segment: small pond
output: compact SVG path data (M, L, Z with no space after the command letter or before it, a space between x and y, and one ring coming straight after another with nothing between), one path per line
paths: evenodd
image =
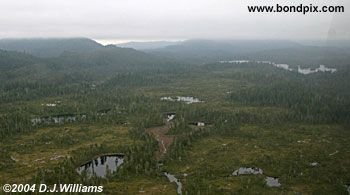
M239 169L235 170L232 174L233 176L250 175L264 175L263 171L262 169L255 167L240 167ZM279 182L279 178L275 177L270 177L265 175L266 176L265 181L266 185L269 187L279 187L282 185Z
M250 63L267 64L272 65L275 67L283 69L289 71L294 71L291 67L290 69L290 65L286 64L279 64L274 62L268 61L262 61L244 60L232 60L230 61L219 61L219 63L223 63L240 64ZM329 68L324 65L319 65L319 67L315 69L307 68L304 69L299 66L298 65L297 73L306 75L315 73L320 72L326 72L333 73L337 71L337 69L333 68Z
M124 161L124 159L122 155L105 155L98 157L80 166L77 170L78 173L81 174L85 172L90 176L95 175L98 177L106 177L106 176L108 172L112 173L116 171L118 167L122 165Z
M345 185L347 191L349 195L350 195L350 183L349 185Z
M328 72L333 73L337 71L337 69L332 68L328 68L324 65L319 65L319 67L315 69L308 68L304 69L299 66L298 67L298 73L305 74L305 75L319 72Z
M187 103L185 104L200 103L204 101L202 101L197 98L191 97L181 96L177 96L175 97L161 97L160 100L165 101L173 101L171 102L179 101Z
M177 192L178 194L182 194L182 183L173 175L169 173L166 172L164 173L167 178L168 178L169 182L175 182L177 186Z
M82 115L74 114L61 114L63 115L58 115L48 116L33 118L32 117L31 122L33 126L38 125L44 124L48 125L53 124L62 124L67 123L74 122L78 120L81 120L86 118L86 114L80 114Z
M175 114L168 114L167 117L166 121L169 122L175 118Z
M265 178L266 184L267 186L272 187L279 187L282 185L279 183L279 179L274 177L267 177Z
M253 167L252 168L250 167L246 168L248 167L240 167L239 169L235 170L232 174L233 176L246 175L252 175L263 174L263 170L259 168Z

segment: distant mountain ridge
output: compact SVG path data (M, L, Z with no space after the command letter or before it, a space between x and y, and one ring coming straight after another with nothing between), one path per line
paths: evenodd
M168 45L162 48L142 50L142 51L130 48L123 48L112 45L104 46L92 40L84 38L73 38L69 39L24 39L0 40L0 48L6 48L6 50L0 49L0 82L15 81L19 79L26 80L65 79L67 74L74 78L78 75L84 78L104 78L121 72L166 71L178 69L184 66L196 66L204 64L213 63L224 60L262 60L273 61L279 63L287 63L291 65L298 65L305 66L325 64L331 67L348 66L350 59L350 52L345 48L327 47L307 46L293 42L288 41L258 40L215 41L209 40L191 40L177 43L174 45Z
M199 40L188 40L176 45L172 45L161 48L146 51L153 54L167 57L192 63L203 63L212 62L225 59L232 58L236 56L240 56L251 53L256 52L274 49L279 49L300 47L303 45L293 42L289 41L271 40Z
M10 51L15 51L27 53L39 57L56 57L60 56L64 52L79 52L81 53L95 51L95 50L103 48L103 46L95 41L87 38L33 38L29 39L0 39L0 49Z
M126 48L132 48L138 50L143 50L156 49L163 48L168 46L177 45L183 43L180 41L152 41L148 42L131 42L116 44L116 46Z
M3 41L2 43L11 43L12 49L16 49L15 51L8 49L11 47L5 47L9 50L0 50L0 82L7 82L21 80L63 79L67 75L89 75L90 78L104 78L122 72L135 72L149 70L158 70L167 67L176 67L173 61L144 52L129 48L122 48L111 45L105 46L99 44L91 40L85 39L54 39L36 40L24 40L22 44L20 40ZM46 48L51 48L52 50L45 54L44 57L38 57L31 53L39 52L42 55ZM20 44L26 46L25 49L19 49ZM33 43L41 43L38 45L33 45Z

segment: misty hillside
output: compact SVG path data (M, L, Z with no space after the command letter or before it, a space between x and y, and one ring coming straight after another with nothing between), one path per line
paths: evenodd
M212 62L244 55L249 53L261 51L274 49L291 48L297 48L301 46L300 44L288 41L259 40L225 40L220 41L206 40L189 40L177 45L168 46L164 48L149 50L148 52L158 55L164 56L193 63L203 63Z
M0 50L0 70L2 71L6 71L24 66L28 66L36 63L40 61L40 59L31 55L23 53L12 51L8 51Z
M299 65L309 67L317 66L320 64L324 64L333 67L345 66L349 65L350 57L349 58L350 52L348 49L344 48L330 47L306 46L301 47L296 47L279 49L275 49L256 52L251 53L244 55L243 59L244 58L252 59L257 60L267 60L279 63L287 63L291 65Z
M156 67L168 64L170 62L163 59L134 49L126 48L121 48L113 46L107 46L92 52L78 53L80 52L65 52L60 56L56 58L51 58L49 62L56 65L56 67L65 68L71 69L76 71L82 69L85 71L90 69L96 71L102 72L109 73L109 71L120 71L125 70L134 71L143 70L147 69L151 67Z
M126 48L132 48L137 50L141 50L156 49L163 48L169 46L181 44L181 42L179 41L175 42L169 41L152 41L150 42L130 42L118 44L116 44L116 46Z
M93 40L85 38L49 38L47 39L0 39L0 49L11 51L15 51L28 53L38 57L57 57L66 51L71 52L89 52L94 51L103 47L102 45L98 43Z
M90 78L100 78L112 75L121 72L138 72L148 70L152 71L176 69L186 64L186 66L203 64L225 60L266 60L281 63L286 63L294 66L299 65L309 67L317 66L320 64L324 64L330 67L348 65L349 57L349 51L344 48L328 47L306 46L296 43L288 41L221 41L199 40L191 40L168 46L161 48L141 51L129 48L122 48L111 45L103 46L90 39L76 38L70 39L33 39L1 40L0 45L7 45L8 50L16 48L17 51L0 50L0 67L2 78L6 82L29 79L33 80L44 79L53 79L58 77L62 80L62 75L74 75L78 74L88 76ZM146 43L156 45L166 44L170 42ZM36 57L35 54L40 56L44 55L46 57Z
M86 52L86 49L77 50L77 52L65 51L57 57L48 57L44 58L36 57L27 53L12 51L6 51L0 50L0 64L1 76L0 81L9 82L21 80L38 80L43 79L54 80L58 78L60 79L64 79L65 75L84 75L90 78L103 78L122 72L134 72L143 71L151 69L154 70L161 69L165 67L176 67L175 62L159 57L129 48L121 48L114 46L102 46L95 50Z
M303 44L289 41L269 40L256 40L222 41L200 40L189 40L176 45L169 46L162 48L144 51L159 56L165 57L192 64L203 64L228 60L258 60L271 61L279 63L286 63L294 66L299 65L307 67L317 66L321 64L325 64L332 67L337 66L342 66L347 65L350 60L349 56L350 52L346 47L314 46L306 45L310 42L306 42Z

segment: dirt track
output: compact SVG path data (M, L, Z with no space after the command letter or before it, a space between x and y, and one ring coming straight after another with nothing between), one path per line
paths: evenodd
M170 124L168 122L166 125L157 127L150 128L146 129L146 132L150 134L158 141L159 145L159 149L156 154L156 159L159 160L166 154L170 146L173 142L174 140L174 136L172 135L166 135L170 128Z

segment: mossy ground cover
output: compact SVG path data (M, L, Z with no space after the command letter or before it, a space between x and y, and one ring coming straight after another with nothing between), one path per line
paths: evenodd
M241 90L279 84L281 79L287 89L291 81L297 86L302 86L301 77L293 73L275 71L271 68L215 67L195 69L182 74L167 74L166 82L157 84L159 75L152 75L143 80L141 75L131 77L127 76L118 79L99 83L96 89L82 88L80 93L67 94L1 103L0 116L15 112L13 121L4 125L7 130L7 125L17 126L17 114L25 113L25 116L34 117L70 113L88 113L88 120L61 125L48 125L15 134L0 140L0 184L6 182L25 183L35 176L38 170L49 170L57 166L62 166L66 158L75 157L77 166L102 152L112 153L130 150L130 154L137 153L140 157L134 156L125 161L124 178L120 178L116 175L106 179L103 183L105 194L176 194L176 183L169 183L161 171L169 171L182 181L184 193L195 194L292 194L299 192L305 194L342 194L346 193L344 185L350 182L350 127L339 120L346 112L333 116L324 121L317 118L318 113L312 113L308 108L310 102L297 102L289 107L280 103L289 96L274 96L279 93L271 88L269 102L243 102L231 98L231 94L240 94ZM181 158L165 159L162 169L156 169L154 156L148 154L156 153L157 144L146 136L146 128L163 125L161 122L164 112L177 112L174 122L187 127L173 132L173 136L186 137L191 132L199 132L199 128L187 126L190 121L208 120L211 124L205 127L210 133L194 138L179 154ZM263 169L265 175L256 175L235 177L230 174L240 167L258 167ZM159 100L164 96L191 96L205 101L201 103L187 104L180 102L169 102ZM267 187L264 181L266 175L280 178L281 188ZM315 94L309 94L303 90L303 96L322 98L319 94L328 93L321 87L314 90ZM295 106L304 105L306 116L295 114ZM112 114L98 115L98 110L110 108ZM62 102L55 107L48 107L42 104L51 103L56 101ZM338 107L346 107L338 96L335 102L339 103ZM290 88L295 90L287 93L298 93L300 88ZM103 145L103 149L95 151L94 147ZM324 112L328 112L330 106L326 105ZM310 166L314 162L318 162L318 166ZM49 180L56 182L56 178ZM257 93L262 96L267 94Z
M47 127L43 127L28 133L14 137L0 144L3 151L5 151L11 159L3 159L3 160L11 163L5 168L1 169L1 180L4 181L13 182L24 181L32 176L38 168L47 168L59 164L63 159L71 157L75 153L84 153L89 147L102 144L106 147L114 148L109 152L118 152L118 146L125 146L135 144L128 135L128 126L116 126L77 124L70 124L72 125L67 125Z
M322 194L345 193L345 189L344 185L349 179L350 156L349 137L348 130L336 125L313 125L291 124L277 127L243 126L231 137L224 137L220 136L204 138L194 142L183 155L180 160L171 161L163 168L170 172L178 175L184 185L184 191L191 193L201 192L202 193L223 193L229 194L234 193L253 194L259 192L259 194L292 194L298 192L305 194ZM265 177L260 175L240 176L231 176L232 172L240 167L258 167L263 169L265 175L269 176L278 177L282 186L279 188L273 188L266 186L264 181ZM309 164L317 161L318 165L314 167ZM189 175L184 178L183 174Z

